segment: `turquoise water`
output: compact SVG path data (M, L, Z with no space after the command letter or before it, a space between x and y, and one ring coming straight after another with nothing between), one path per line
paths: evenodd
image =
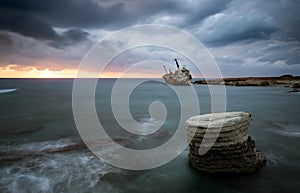
M131 171L119 169L111 166L100 160L87 150L82 150L25 158L20 161L5 165L1 165L0 176L0 192L152 192L266 192L299 192L300 182L300 154L298 149L300 145L300 106L299 93L288 93L289 88L277 87L226 87L227 99L227 111L247 111L252 114L253 120L249 129L249 133L256 143L257 148L263 151L266 155L268 160L266 166L256 174L235 176L215 176L199 173L188 165L188 148L174 160L166 165L155 169L143 171ZM62 147L80 140L74 121L72 111L72 79L51 80L43 79L0 79L0 152L29 151L38 151L48 148L55 148ZM148 137L135 135L124 132L114 118L110 106L110 93L115 79L105 79L98 83L95 100L99 119L111 136L133 140L135 149L145 149L154 147L164 143L172 136L180 118L180 113L179 101L175 94L166 85L153 80L147 82L137 87L132 94L130 100L130 109L134 118L144 125L145 130L149 127L149 118L148 107L151 102L158 100L165 104L168 112L167 119L159 133ZM194 85L199 99L201 113L210 112L210 95L206 85Z

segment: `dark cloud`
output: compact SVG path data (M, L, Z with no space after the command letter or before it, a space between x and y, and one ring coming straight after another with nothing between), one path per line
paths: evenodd
M270 43L267 47L257 51L259 53L255 55L260 54L259 61L266 62L286 61L284 62L288 65L290 65L299 64L300 58L300 43L296 41L290 41L286 42L278 42Z
M282 40L296 40L300 41L300 17L299 13L300 7L300 2L297 0L286 0L276 1L276 3L272 1L269 1L257 0L253 2L253 6L258 10L265 12L272 16L280 26L280 30L275 34L275 38Z
M112 1L75 0L55 0L49 1L29 0L25 1L13 0L2 0L0 3L0 30L5 30L20 34L25 36L47 41L48 41L50 45L57 47L62 47L88 38L88 33L84 32L83 28L92 29L100 28L113 29L117 29L134 23L143 18L167 8L171 9L177 4L170 1L126 1L128 2L114 0ZM63 34L60 34L55 30L56 28L67 29Z
M1 32L0 30L0 45L6 45L8 47L12 46L14 42L10 35L5 32Z
M133 25L147 23L168 24L191 33L216 53L216 59L229 73L234 72L239 73L243 68L245 74L260 67L271 72L278 72L284 68L297 71L296 65L300 64L300 52L299 48L300 34L300 1L292 0L269 1L259 0L246 1L242 0L227 0L221 1L203 0L199 1L195 0L126 0L53 0L49 1L33 0L1 0L0 5L0 53L2 66L8 63L13 63L23 66L35 64L39 69L44 67L37 62L47 59L57 61L53 69L65 68L68 62L77 63L92 44L105 35L116 30ZM132 62L129 58L151 57L152 50L142 50L138 52L134 52L123 58L122 64L126 65ZM122 46L120 42L107 42L109 46ZM164 59L170 58L170 53L164 53ZM233 66L237 71L232 71ZM146 32L154 35L156 33Z
M276 31L276 28L271 27L269 28L266 26L251 26L248 30L244 29L227 34L225 34L221 37L216 37L209 40L202 40L206 43L211 46L222 46L227 45L229 44L243 41L243 43L247 44L247 43L262 39L269 39L271 34Z
M28 17L35 17L53 27L70 28L95 28L99 27L114 28L118 28L125 26L138 20L161 11L162 10L172 10L178 3L167 0L161 1L133 1L135 0L124 1L110 0L112 1L82 0L54 0L50 1L28 0L26 2L17 0L3 0L0 4L1 8L8 10L8 15L11 12L16 12L21 15L25 15ZM13 15L9 15L6 17L10 17Z
M71 29L65 31L61 34L59 36L55 41L50 41L49 44L55 47L59 48L63 48L66 46L73 45L84 41L88 41L89 33L86 32L81 30L82 29Z
M116 5L109 10L102 8L92 1L84 0L80 1L64 0L60 1L56 0L43 2L36 0L21 1L15 0L4 0L0 2L0 30L5 30L48 42L49 44L58 48L85 40L88 38L88 33L78 28L80 26L90 25L92 23L101 22L98 18L111 18L113 17L108 17L107 12L118 13L121 5ZM77 28L75 29L67 30L60 34L53 28L60 27Z
M58 36L54 30L48 24L43 22L33 15L29 14L24 14L20 12L13 10L2 9L4 8L0 9L1 13L0 18L0 29L10 31L17 33L19 33L25 36L34 37L38 39L54 39L58 37Z
M288 58L287 58L285 62L289 65L293 65L298 64L299 66L300 56L298 55L294 55L296 56L292 56Z
M30 0L23 1L17 0L2 0L0 3L0 29L12 31L23 35L41 39L51 40L61 38L54 29L57 28L77 28L82 29L101 28L113 30L144 21L151 23L155 19L169 15L169 22L176 26L185 28L193 32L197 28L204 28L198 37L204 41L216 45L222 45L237 41L251 39L266 39L280 28L282 32L281 38L288 34L293 38L299 38L300 25L299 18L294 15L298 13L300 2L289 0L277 3L258 0L247 2L239 0L229 0L218 2L209 0L197 1L176 1L166 0L158 1L148 0L140 1L130 0L126 1L116 0L54 0L50 1ZM205 19L218 14L223 13L227 16L220 21L215 21L209 20L205 23ZM211 24L211 29L206 29L207 22Z
M70 69L79 64L84 55L89 49L92 45L91 42L84 41L79 44L73 45L68 45L63 49L57 49L57 45L53 46L49 46L49 44L42 41L36 39L23 36L16 33L8 32L0 32L0 37L4 37L6 42L9 37L11 42L9 46L6 44L0 44L0 67L4 67L10 65L15 65L13 69L29 69L26 67L34 67L42 70L47 68L50 70L60 70L68 68Z
M70 29L72 30L65 31L63 35L69 39L71 40L69 41L81 41L86 39L86 37L90 34L86 32L79 29Z
M262 39L269 39L273 33L274 33L281 29L279 25L273 16L268 13L250 7L245 3L240 4L236 5L237 0L230 4L229 8L225 10L221 13L213 15L204 20L204 22L199 25L196 34L198 38L210 46L222 46L243 41L247 43L255 41Z
M37 17L41 20L47 22L49 25L57 27L82 27L91 25L94 23L99 23L111 20L115 16L119 15L121 11L122 7L121 3L106 8L102 7L94 1L88 0L54 0L50 1L28 0L24 1L12 0L4 0L0 2L0 7L1 7L12 12L17 12L21 15L31 16L33 15Z
M277 23L272 14L272 9L264 8L265 4L261 7L257 7L264 3L260 1L255 1L248 3L238 0L234 1L230 0L219 2L209 0L199 1L172 1L168 0L156 1L146 0L142 1L100 0L55 0L42 2L38 0L29 0L25 1L13 0L4 0L0 2L0 10L3 14L0 18L0 29L12 31L27 36L39 39L52 40L58 40L61 42L62 37L54 29L59 28L94 29L101 28L113 30L144 21L150 23L155 19L160 18L166 15L170 15L169 22L178 27L182 27L192 31L199 28L195 34L201 40L211 45L217 46L224 45L244 40L268 39L272 34L278 30ZM217 20L211 19L219 13L225 14L222 18ZM270 6L274 9L274 4L270 4ZM56 45L59 43L51 43L51 45ZM246 7L249 3L252 7ZM73 41L67 40L64 43Z
M34 15L30 13L25 13L14 10L3 9L0 9L1 13L0 18L0 30L10 31L16 33L29 37L41 40L47 41L51 45L57 47L62 47L66 45L74 44L84 40L88 38L88 33L83 31L79 29L75 29L67 30L62 34L57 33L50 25L44 22ZM12 43L12 41L8 42L1 41L0 43L5 44ZM5 39L11 39L8 34L6 34Z
M190 28L192 25L201 23L203 19L204 19L210 16L218 13L223 11L228 5L232 0L213 1L209 0L203 0L201 1L196 1L192 3L191 3L190 7L187 8L183 11L188 15L185 21L185 24L181 25L188 28Z

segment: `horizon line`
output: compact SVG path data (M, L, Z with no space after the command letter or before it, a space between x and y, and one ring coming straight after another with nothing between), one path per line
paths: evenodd
M146 78L140 77L44 77L46 78L40 77L0 77L0 79L163 79L160 77L144 77ZM300 75L282 74L284 75L273 76L275 75L269 76L225 76L221 78L269 78L276 77L287 76L299 77ZM219 79L215 77L195 77L192 79L207 79L205 78L212 79Z

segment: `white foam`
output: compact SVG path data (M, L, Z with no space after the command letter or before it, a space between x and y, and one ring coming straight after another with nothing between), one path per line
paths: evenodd
M279 134L291 137L300 137L300 132L296 132L286 131L282 131L278 132Z
M27 143L12 144L2 145L0 147L0 151L41 151L47 149L55 149L65 147L71 145L72 145L75 143L72 139L68 138L63 138L65 139L53 140L39 142Z
M12 92L18 90L15 88L13 89L0 89L0 94Z
M56 149L68 146L74 144L71 139L67 138L63 139L62 139L55 141L50 141L42 142L38 144L33 144L33 146L38 147L39 147L39 150L52 149Z
M283 156L272 154L274 153L268 153L267 151L266 155L268 162L267 160L268 165L272 166L273 167L277 167L279 164L280 160L284 159L283 158Z
M146 122L142 122L142 126L141 130L142 128L145 133L146 133L147 129L148 130L158 129L156 128L160 125L160 121L156 120L152 118L150 120L149 118Z
M113 172L113 173L121 171L108 165L103 161L99 159L88 151L76 151L74 152L51 154L26 160L26 159L19 163L14 165L3 167L0 171L0 176L5 176L5 178L1 178L0 182L0 186L5 188L8 192L78 192L82 191L91 192L97 187L101 186L101 179L105 174Z
M11 188L12 192L23 192L29 191L32 192L52 192L51 188L50 187L50 179L45 177L32 175L30 174L23 174L18 176L13 180ZM26 190L24 191L24 187Z
M276 129L272 128L271 130L271 127L268 131L276 134L279 135L291 137L300 137L300 126L295 124L288 124L284 125L286 124L274 123L277 124L275 125L280 127L280 129Z
M267 158L267 164L272 167L285 166L293 167L297 167L297 169L300 165L297 161L291 160L286 159L284 155L279 153L275 153L267 152L265 154Z

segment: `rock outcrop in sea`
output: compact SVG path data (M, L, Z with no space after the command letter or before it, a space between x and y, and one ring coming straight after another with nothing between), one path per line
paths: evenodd
M239 86L277 86L288 87L299 88L300 82L300 76L284 75L283 76L277 77L250 77L230 78L218 79L202 80L194 81L193 84L203 84L218 85Z
M256 149L254 140L248 135L248 129L251 119L250 113L242 112L228 112L224 113L216 113L194 116L186 121L186 130L189 142L190 149L189 152L189 161L192 167L204 172L213 173L251 173L262 167L266 163L266 158L262 152ZM201 156L203 149L205 153ZM200 144L201 145L200 154L199 152Z

